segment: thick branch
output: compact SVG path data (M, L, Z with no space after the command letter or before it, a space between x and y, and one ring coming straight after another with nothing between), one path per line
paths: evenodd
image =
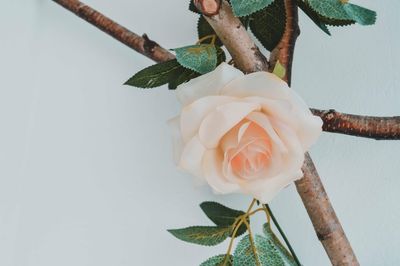
M378 140L400 140L400 116L388 117L383 117L363 116L341 113L334 110L325 110L311 109L314 115L320 116L324 122L323 129L325 131L350 135L362 137L371 138Z
M142 37L132 32L108 18L92 8L77 0L52 0L54 1L101 30L105 32L134 50L144 55L157 62L165 61L174 58L174 55L167 50L163 48L153 41L152 41L145 35Z
M215 31L231 55L235 63L235 66L242 70L243 72L248 73L266 70L268 69L268 62L267 60L256 45L247 32L245 28L239 19L233 15L231 7L226 0L223 0L218 11L218 14L211 16L205 16L206 19ZM208 2L212 1L219 2L218 0L208 0Z
M298 192L301 197L312 222L317 235L324 247L331 261L332 265L336 266L351 265L359 265L352 249L340 224L326 192L316 169L308 152L305 157L305 162L303 168L304 177L296 182L296 187Z
M304 174L303 178L295 182L297 190L300 196L312 222L316 233L331 261L332 265L336 266L349 265L359 265L357 259L329 200L317 171L309 154L305 153L305 161L302 169ZM286 13L286 22L285 31L282 39L278 45L271 54L270 61L274 64L278 60L286 69L286 74L285 79L290 86L291 80L291 74L293 57L296 40L300 32L298 24L298 8L294 0L284 0Z

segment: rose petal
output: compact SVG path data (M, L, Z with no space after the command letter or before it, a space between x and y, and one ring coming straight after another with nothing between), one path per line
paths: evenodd
M219 106L233 101L238 98L228 96L208 96L197 100L183 108L181 114L181 123L180 121L182 132L182 136L185 143L190 139L197 134L201 123L205 117L207 115L214 110Z
M244 75L241 71L225 63L221 63L215 70L192 80L179 86L176 91L179 99L183 106L185 106L202 97L213 95L220 95L220 89L234 79L240 77Z
M226 104L220 106L214 111L208 114L202 122L199 129L199 135L200 139L205 146L209 149L213 149L217 147L219 142L224 135L244 118L251 112L255 110L259 110L260 106L256 103L238 102L234 102Z
M202 159L204 154L206 150L205 148L199 140L198 136L195 136L186 144L182 152L182 155L178 166L197 177L202 177Z
M308 150L311 145L316 141L322 132L322 121L319 117L315 116L307 109L306 113L305 111L298 106L285 100L272 100L260 97L246 97L244 100L251 102L260 103L262 108L262 112L266 114L270 120L274 120L279 121L287 125L295 131L299 139L302 144L304 150Z
M281 123L278 121L272 121L273 127L277 134L285 145L287 149L287 152L282 154L283 163L281 172L291 172L296 171L301 168L304 160L304 155L305 151L304 151L300 142L295 133L291 128L286 125Z
M204 155L203 160L203 172L204 176L208 183L213 189L217 193L221 194L225 194L235 192L240 188L237 184L229 182L224 176L222 172L222 166L223 156L221 151L213 149L215 150L207 150Z
M293 182L301 178L303 174L300 170L290 173L283 173L273 178L267 179L259 179L248 182L242 184L241 189L243 193L250 194L255 198L261 202L265 204L270 202L281 190Z
M301 121L301 124L297 131L297 134L300 141L302 145L304 151L307 151L317 140L321 134L322 132L322 128L323 122L321 118L313 115L307 116L309 115L299 116L299 121Z
M253 112L246 116L246 120L247 119L255 123L265 130L266 133L273 142L278 146L280 151L282 152L286 152L287 150L284 143L282 141L277 134L273 128L271 123L266 115L260 112Z
M266 72L255 72L236 79L231 82L224 87L221 91L221 95L226 95L238 97L242 98L252 96L264 97L270 99L275 99L286 100L290 98L290 90L291 90L285 82L277 77L273 74Z

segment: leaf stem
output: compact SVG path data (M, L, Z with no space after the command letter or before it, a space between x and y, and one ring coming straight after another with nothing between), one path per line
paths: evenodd
M251 245L252 251L253 251L256 263L257 266L261 266L261 263L260 263L256 247L254 241L253 235L251 229L251 228L247 220L244 220L244 222L247 228L249 235L249 240Z
M243 223L246 223L247 228L249 229L248 223L247 220L250 215L251 215L250 211L251 211L253 207L256 202L256 199L253 199L251 203L248 208L247 212L243 215L238 217L234 223L232 225L234 229L232 233L230 242L222 266L225 266L230 255L233 245L234 240L236 236L238 230Z
M210 44L213 45L214 45L216 40L216 36L215 34L211 34L211 35L204 36L204 37L198 40L196 44L200 44L204 41L210 39L211 39L211 40Z
M263 204L264 208L265 207L269 214L274 224L278 230L291 253L293 257L293 258L298 266L301 266L301 264L290 243L282 229L279 224L277 220L273 214L271 209L268 204Z

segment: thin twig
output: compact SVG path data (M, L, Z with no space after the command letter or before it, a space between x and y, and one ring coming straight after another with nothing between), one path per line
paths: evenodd
M163 62L174 58L175 56L167 50L163 48L155 42L149 39L145 33L142 37L130 31L126 28L118 24L94 9L77 0L52 0L59 4L78 16L124 44L138 52L157 62Z
M311 109L314 115L320 116L323 121L323 130L329 132L338 133L368 138L372 138L378 140L400 140L400 116L388 117L384 117L364 116L341 113L334 110L325 110Z

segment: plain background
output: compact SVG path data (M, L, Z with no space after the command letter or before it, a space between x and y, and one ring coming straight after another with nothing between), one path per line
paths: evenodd
M226 251L227 243L211 248L185 244L168 234L165 229L210 223L197 206L204 200L215 200L235 208L246 208L251 198L240 195L214 196L208 187L195 187L191 177L176 170L171 157L171 143L166 121L178 113L179 106L174 94L164 87L151 90L143 90L121 85L128 77L152 62L119 43L49 0L1 0L0 23L0 266L70 266L197 265L208 257ZM301 13L300 20L302 33L297 43L294 67L293 86L312 107L331 108L350 113L377 115L400 115L400 39L398 35L400 2L396 0L376 1L354 1L379 12L376 26L367 27L355 26L332 29L332 37L327 36ZM400 265L400 207L400 165L399 161L400 141L377 141L324 133L311 152L339 217L362 265ZM197 16L187 10L188 1L87 0L87 3L139 34L146 33L165 47L172 48L194 43ZM290 186L274 199L272 206L303 264L307 266L330 265L318 240L294 186ZM264 216L260 215L254 225L261 225Z

